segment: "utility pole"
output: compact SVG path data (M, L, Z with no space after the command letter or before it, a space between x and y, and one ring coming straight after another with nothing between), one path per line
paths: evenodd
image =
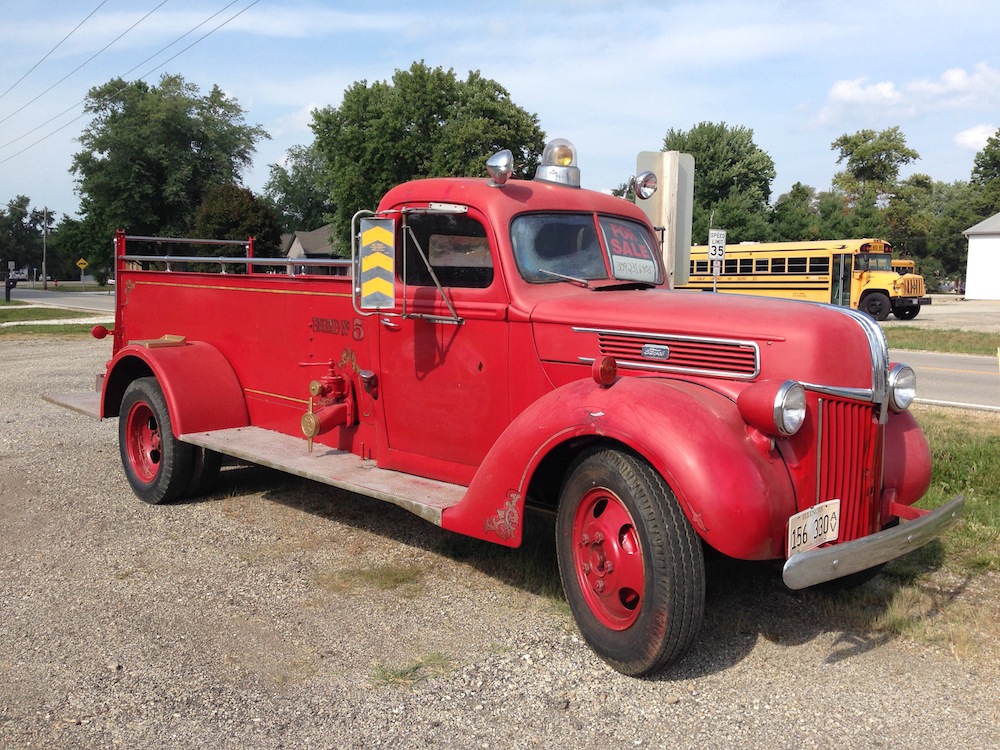
M43 290L47 290L47 280L48 280L46 267L47 245L47 205L43 210L43 253L42 266Z

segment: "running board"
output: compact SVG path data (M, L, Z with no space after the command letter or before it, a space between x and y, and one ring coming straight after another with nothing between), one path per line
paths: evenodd
M305 440L257 427L242 427L181 435L179 440L253 463L265 466L331 486L392 503L440 527L443 511L457 504L466 495L466 487L378 468L373 461L363 460L354 454L314 443L312 454L307 451Z
M79 392L43 394L42 399L48 402L100 420L100 391L82 391Z

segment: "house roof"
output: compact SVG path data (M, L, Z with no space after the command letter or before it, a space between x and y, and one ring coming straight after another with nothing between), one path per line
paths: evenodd
M1000 212L967 229L962 233L966 236L981 235L1000 235Z
M282 236L282 249L286 256L298 258L307 257L333 257L333 248L331 244L332 223L315 230L309 231L297 231L292 234Z

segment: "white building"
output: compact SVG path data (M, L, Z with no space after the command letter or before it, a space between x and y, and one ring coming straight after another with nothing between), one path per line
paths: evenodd
M964 231L969 243L966 274L965 297L969 299L1000 300L1000 214L997 214Z

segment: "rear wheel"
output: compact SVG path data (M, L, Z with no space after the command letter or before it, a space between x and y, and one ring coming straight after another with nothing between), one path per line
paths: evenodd
M125 389L119 414L119 447L125 474L136 495L143 501L155 504L177 499L185 493L192 476L193 446L179 441L173 436L170 417L162 390L154 377L136 379Z
M704 608L705 574L701 544L666 483L645 461L629 453L608 449L585 454L576 462L563 489L557 516L557 552L563 588L582 634L593 650L616 670L635 677L656 672L682 656L692 644L700 627Z
M896 318L902 320L910 320L916 317L920 310L920 306L916 306L898 307L894 307L892 311Z
M883 321L887 319L891 309L889 298L884 292L872 292L864 297L861 302L861 309L878 321Z

